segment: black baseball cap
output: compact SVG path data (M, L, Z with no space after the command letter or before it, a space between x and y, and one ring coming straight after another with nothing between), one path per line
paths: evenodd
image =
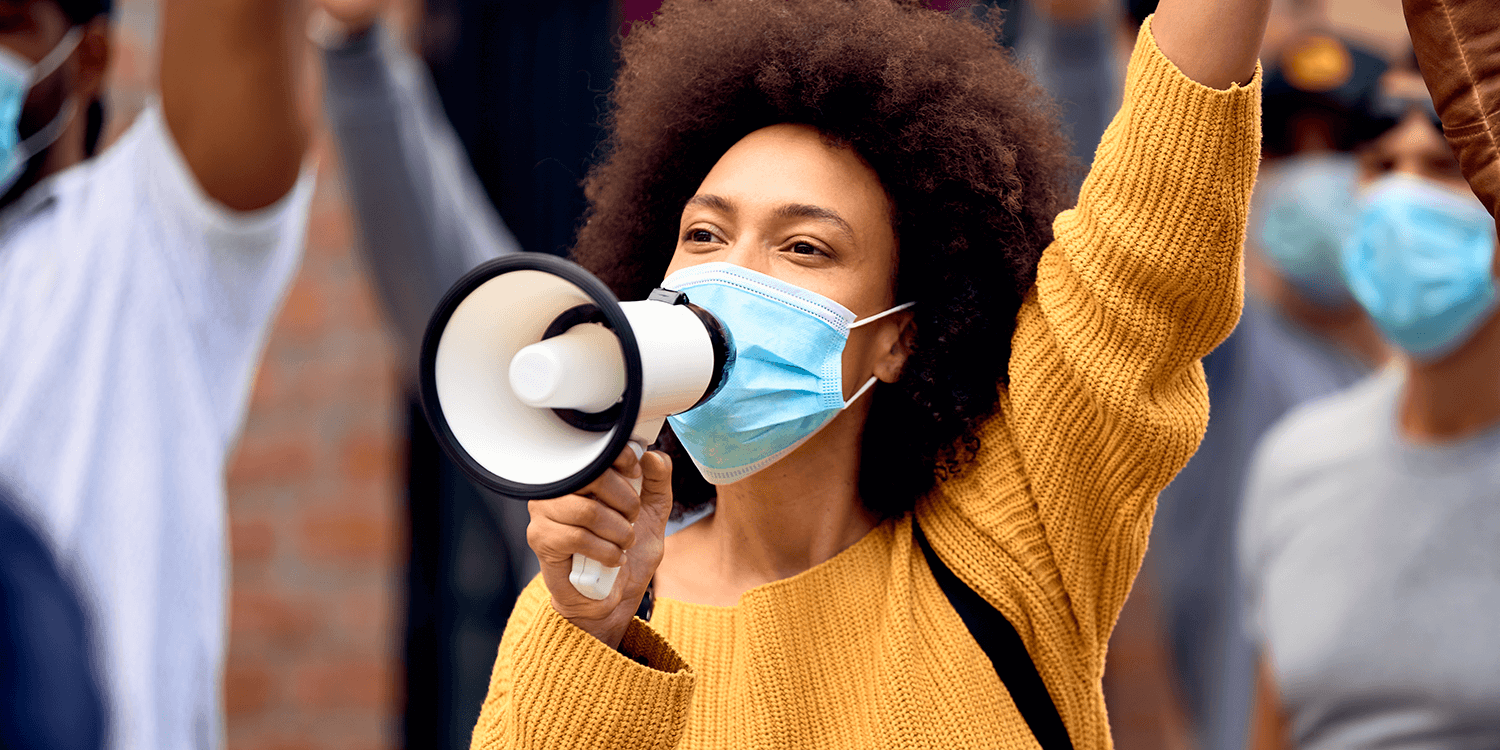
M1348 40L1328 32L1309 32L1296 37L1265 63L1263 93L1263 127L1265 151L1270 154L1285 154L1297 151L1299 134L1307 124L1313 123L1325 134L1332 149L1348 151L1370 137L1372 117L1380 100L1380 80L1390 66L1381 56Z

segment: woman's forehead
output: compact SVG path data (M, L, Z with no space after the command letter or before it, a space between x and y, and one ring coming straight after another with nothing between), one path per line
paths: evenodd
M820 210L831 211L851 222L877 220L890 224L890 211L885 191L875 171L851 148L834 143L813 127L800 124L779 124L756 130L733 145L716 163L698 189L697 196L711 196L740 210L784 211L787 206L809 206L809 216Z

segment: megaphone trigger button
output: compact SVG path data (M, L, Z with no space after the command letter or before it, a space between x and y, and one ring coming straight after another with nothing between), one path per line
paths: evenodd
M686 294L682 292L659 287L652 290L648 296L648 300L662 302L669 304L676 305L684 304L688 303L688 298Z

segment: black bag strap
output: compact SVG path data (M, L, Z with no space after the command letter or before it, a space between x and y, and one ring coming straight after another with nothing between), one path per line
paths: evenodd
M1004 615L956 576L939 558L917 524L913 519L913 533L938 584L972 636L988 656L997 675L1043 750L1072 750L1073 746L1060 715L1019 634Z

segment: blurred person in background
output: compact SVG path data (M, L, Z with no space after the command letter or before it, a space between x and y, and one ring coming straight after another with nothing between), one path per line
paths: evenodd
M563 48L588 36L581 27L594 21L598 32L617 33L618 22L599 12L610 0L575 0L554 8L505 6L488 8L514 21L502 31L466 46L463 39L444 38L440 56L487 86L479 91L462 91L462 112L501 112L497 119L520 124L510 133L475 114L470 132L507 143L464 142L453 125L426 63L397 39L389 0L319 0L313 37L322 49L325 119L339 149L349 204L360 236L359 249L397 343L401 373L413 393L417 355L430 314L449 287L479 262L525 249L496 206L502 200L534 251L553 251L558 234L570 235L584 201L575 175L558 185L563 166L593 149L569 128L598 119L586 74L557 80L550 65L569 70L583 50ZM525 541L526 506L473 486L438 448L418 405L412 403L406 519L411 535L405 602L403 732L409 747L465 748L489 679L488 665L520 588L540 570ZM469 8L431 1L427 12L460 22ZM475 161L490 167L524 162L523 170L491 169L488 184L476 171ZM557 84L547 93L530 88L533 81ZM532 53L524 61L501 40ZM547 45L527 33L560 37ZM518 102L545 101L534 112ZM563 218L573 199L575 212Z
M0 327L0 476L12 486L67 570L75 572L96 625L93 634L108 708L110 747L146 750L217 747L222 741L221 677L226 635L225 462L241 425L266 329L299 262L313 176L301 169L310 131L293 88L305 19L294 0L167 0L162 11L160 96L112 146L98 151L102 87L111 56L108 0L0 0Z
M1304 27L1261 55L1267 68L1263 102L1263 163L1252 200L1247 237L1247 301L1238 328L1204 361L1213 409L1203 444L1184 470L1160 495L1147 566L1154 583L1180 692L1190 712L1199 746L1216 750L1241 749L1249 725L1255 682L1254 649L1243 633L1233 548L1245 473L1258 439L1277 419L1298 404L1340 391L1361 379L1386 357L1385 348L1367 316L1347 291L1339 269L1340 248L1354 230L1357 166L1352 151L1363 137L1385 63L1380 57L1315 26Z
M1083 167L1091 163L1104 131L1120 107L1128 47L1122 58L1119 39L1120 29L1125 13L1119 0L991 0L985 4L1006 10L1002 42L1012 46L1018 56L1032 64L1037 80L1057 102L1062 122L1069 135L1073 159L1080 167L1075 184L1082 181ZM1140 18L1155 10L1154 1ZM1128 39L1135 41L1133 29Z
M106 718L90 641L89 618L76 589L62 569L48 544L21 513L14 497L0 485L0 698L0 747L9 750L103 750Z
M1495 220L1475 193L1494 203L1498 178L1471 175L1467 183L1420 76L1412 69L1396 69L1382 78L1370 142L1358 151L1359 190L1353 231L1340 256L1348 290L1399 354L1394 365L1333 397L1300 407L1273 427L1257 451L1248 478L1238 551L1246 592L1248 627L1261 655L1253 745L1257 748L1500 748L1500 649L1496 645L1500 576L1500 310L1496 303L1497 254ZM1496 71L1500 48L1465 51L1483 55L1473 69ZM1470 89L1456 99L1487 104L1492 123L1497 103ZM1461 83L1447 75L1427 79L1434 90L1452 90ZM1493 37L1500 16L1472 2ZM1498 155L1492 138L1481 156L1492 168Z

